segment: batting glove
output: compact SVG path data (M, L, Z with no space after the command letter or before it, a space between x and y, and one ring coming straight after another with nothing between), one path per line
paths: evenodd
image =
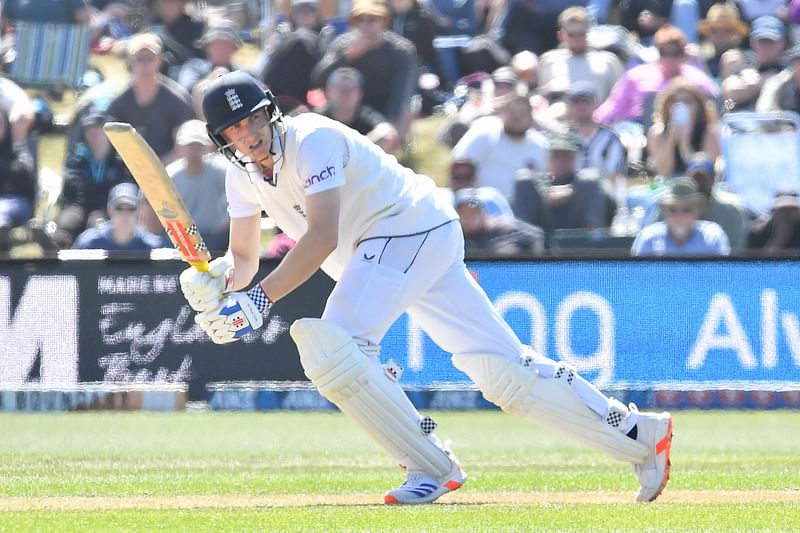
M188 268L180 274L179 279L182 291L187 301L194 310L200 312L208 312L219 306L223 294L230 291L233 280L233 265L226 255L210 262L208 272L201 272L194 267Z
M246 293L239 292L231 293L214 310L197 314L195 320L216 344L225 344L237 341L247 334L261 327L272 306L258 283Z

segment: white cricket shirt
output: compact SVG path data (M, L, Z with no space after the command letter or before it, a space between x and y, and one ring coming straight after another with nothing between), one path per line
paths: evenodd
M269 184L258 170L247 172L233 165L229 167L226 178L226 191L231 218L252 216L263 209L289 237L297 241L306 231L305 209L307 196L337 187L342 187L338 239L338 247L321 266L325 272L337 280L360 242L370 238L409 235L425 231L459 217L444 195L437 194L435 183L430 178L417 174L399 164L394 156L387 154L361 134L336 121L314 113L307 113L284 119L286 130L282 151L275 138L272 146L278 148L274 170L276 186Z

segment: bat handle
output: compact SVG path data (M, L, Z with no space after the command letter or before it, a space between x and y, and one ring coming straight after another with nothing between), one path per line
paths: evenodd
M208 261L189 261L189 264L197 269L198 271L203 272L208 272L209 268L209 264Z

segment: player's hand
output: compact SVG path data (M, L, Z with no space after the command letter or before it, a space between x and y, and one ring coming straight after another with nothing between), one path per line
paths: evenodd
M210 262L208 272L201 272L191 266L180 274L179 279L182 291L187 301L194 310L200 312L210 311L219 306L224 293L230 290L233 277L233 267L228 257L224 256Z
M264 319L268 314L271 306L259 285L255 287L246 293L237 292L229 294L217 307L211 311L196 314L195 321L209 336L215 344L224 344L236 341L262 326Z

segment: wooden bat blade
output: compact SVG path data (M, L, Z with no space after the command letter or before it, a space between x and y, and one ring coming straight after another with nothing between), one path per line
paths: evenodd
M104 130L110 141L121 157L154 210L172 242L181 254L182 259L202 271L207 271L210 255L197 227L183 203L172 181L163 165L149 145L129 123L109 122L104 125Z

